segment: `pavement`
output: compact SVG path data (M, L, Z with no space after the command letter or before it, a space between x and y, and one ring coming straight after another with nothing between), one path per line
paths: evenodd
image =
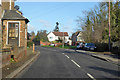
M118 80L120 79L120 75L119 66L110 62L100 59L94 57L89 54L91 53L85 52L80 52L73 50L67 49L51 48L39 47L39 46L35 48L40 51L40 55L36 60L17 75L16 78L79 78L87 78L92 80L96 80L102 78L100 79L109 80Z
M36 60L40 53L39 51L35 51L33 54L32 49L28 49L27 52L27 57L26 57L23 59L17 62L11 63L11 64L6 66L2 68L2 76L3 80L7 78L13 78L22 71L25 67L29 66L29 64L35 60L35 58Z
M98 58L102 60L110 62L116 64L120 66L120 56L113 54L112 54L108 52L95 52L89 51L79 50L75 50L78 52L83 52L88 54L96 58Z

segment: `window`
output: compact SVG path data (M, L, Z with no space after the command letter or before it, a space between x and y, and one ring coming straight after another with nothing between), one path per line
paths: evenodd
M9 38L17 38L18 36L18 31L19 27L18 23L9 23L8 29L9 27L8 34Z
M53 39L53 37L48 37L51 39Z

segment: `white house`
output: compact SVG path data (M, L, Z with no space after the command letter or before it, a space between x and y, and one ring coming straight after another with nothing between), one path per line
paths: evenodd
M49 41L51 42L54 41L60 40L64 40L65 43L69 42L69 37L67 32L50 32L47 36Z

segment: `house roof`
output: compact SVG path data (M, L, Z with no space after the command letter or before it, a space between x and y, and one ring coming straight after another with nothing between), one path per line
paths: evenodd
M29 22L29 20L15 11L16 10L5 10L5 11L4 15L2 19L5 20L27 20L25 21Z
M66 32L52 32L54 35L59 36L63 36L64 33L64 36L68 36L68 33Z
M81 31L78 31L72 34L73 35L78 36Z

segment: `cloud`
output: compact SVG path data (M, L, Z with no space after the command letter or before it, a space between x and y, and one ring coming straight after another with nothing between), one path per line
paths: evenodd
M43 27L47 27L47 28L51 27L51 25L48 21L44 20L40 20L40 23L43 24Z
M28 23L28 31L36 31L36 27L35 27L32 25Z

